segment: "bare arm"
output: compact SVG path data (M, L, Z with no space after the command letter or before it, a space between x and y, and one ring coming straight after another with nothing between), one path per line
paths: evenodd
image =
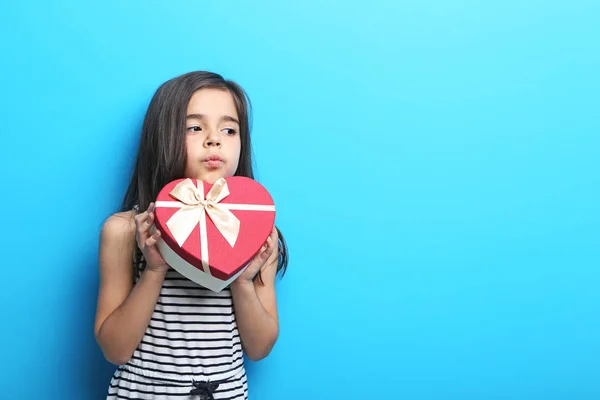
M137 223L140 228L136 231L136 225L130 212L110 217L105 223L101 232L99 256L100 274L100 285L95 324L95 336L107 360L118 365L126 363L130 358L142 339L157 301L167 268L161 266L157 268L146 268L135 286L132 282L133 274L133 258L137 239L153 247L158 235L148 238L147 229L145 213L139 215Z
M238 327L243 347L248 357L252 360L257 361L267 356L271 351L278 337L279 329L278 315L275 288L275 282L278 254L275 246L278 242L277 231L275 229L267 243L266 248L257 255L253 262L236 281L232 283L231 287ZM263 283L252 281L252 277L256 274L260 269Z

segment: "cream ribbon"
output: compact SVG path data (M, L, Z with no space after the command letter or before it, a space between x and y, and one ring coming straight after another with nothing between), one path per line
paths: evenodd
M204 271L210 275L206 216L209 216L219 231L233 248L238 238L240 227L240 220L229 210L275 211L275 207L271 205L237 204L223 203L220 202L230 194L226 179L220 178L204 198L204 183L197 179L197 188L191 179L186 179L177 184L169 194L177 201L155 201L155 207L180 208L166 223L174 238L181 248L196 226L200 225L200 236L201 260Z

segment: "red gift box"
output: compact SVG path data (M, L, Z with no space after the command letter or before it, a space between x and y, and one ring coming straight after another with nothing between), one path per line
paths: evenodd
M275 207L272 197L262 185L250 178L236 176L220 179L212 185L195 179L180 179L170 182L159 192L155 204L155 228L161 230L161 237L157 243L158 248L165 261L174 269L189 279L215 292L221 291L242 273L248 264L264 244L272 231L275 219Z

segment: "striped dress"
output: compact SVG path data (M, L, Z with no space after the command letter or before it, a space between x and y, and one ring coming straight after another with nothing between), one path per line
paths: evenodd
M148 327L141 342L130 360L116 370L111 380L107 399L154 399L183 398L193 400L248 399L247 380L240 337L236 323L231 293L228 287L218 294L203 288L189 280L173 269L169 269ZM136 282L146 265L139 252L135 280Z

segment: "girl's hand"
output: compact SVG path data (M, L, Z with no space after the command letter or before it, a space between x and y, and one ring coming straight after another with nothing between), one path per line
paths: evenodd
M272 232L265 243L243 272L232 284L239 284L252 283L254 278L262 268L273 253L276 248L277 229L273 226Z
M136 230L136 238L138 246L142 252L146 261L149 270L166 274L169 267L164 260L158 250L156 243L160 236L160 231L156 230L154 234L150 236L150 229L154 222L154 203L150 203L148 209L144 212L135 216Z

